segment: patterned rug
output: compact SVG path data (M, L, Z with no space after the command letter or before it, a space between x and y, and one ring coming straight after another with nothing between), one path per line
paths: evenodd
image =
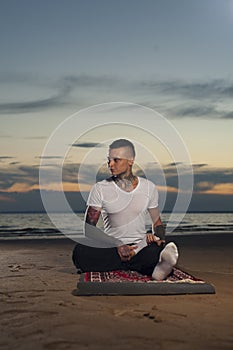
M186 294L215 293L215 289L212 285L185 272L175 267L172 272L165 281L158 281L152 280L150 276L141 275L141 274L135 271L120 271L120 270L105 272L87 272L81 275L79 282L78 280L77 289L72 293L75 295L130 295L163 294Z
M165 281L159 281L152 280L151 276L143 275L135 271L124 271L120 270L105 272L86 272L84 275L84 282L100 282L107 283L105 282L120 283L131 282L135 283L141 282L146 283L148 282L153 283L176 282L180 282L185 283L183 282L197 283L195 282L201 283L205 283L204 281L193 276L175 267L172 272Z

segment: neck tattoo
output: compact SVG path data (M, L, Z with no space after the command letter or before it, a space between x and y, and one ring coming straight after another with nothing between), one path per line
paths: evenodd
M133 190L137 185L138 181L137 177L132 174L130 174L130 175L122 177L117 177L119 176L113 177L113 179L118 186L123 190L127 192L129 192Z

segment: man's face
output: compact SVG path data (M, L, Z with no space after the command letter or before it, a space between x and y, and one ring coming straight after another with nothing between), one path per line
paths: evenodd
M127 147L122 147L114 149L109 149L108 161L108 165L111 172L114 176L124 175L128 175L131 173L131 169L133 164L133 158L131 154L130 149Z

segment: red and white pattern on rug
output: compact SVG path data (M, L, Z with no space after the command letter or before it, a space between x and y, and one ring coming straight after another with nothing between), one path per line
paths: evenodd
M151 276L143 275L135 271L123 271L119 270L106 272L85 272L84 282L111 282L115 283L118 282L125 283L123 282L142 283L162 283L166 282L175 283L179 282L180 283L184 282L193 283L204 283L204 280L198 279L191 275L177 268L174 268L171 274L166 279L162 281L158 281L152 280Z

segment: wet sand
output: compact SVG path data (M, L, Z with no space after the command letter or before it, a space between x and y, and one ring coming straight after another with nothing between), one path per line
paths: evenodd
M107 296L81 297L73 296L72 292L76 287L78 276L71 260L72 249L75 243L67 239L53 240L28 240L0 241L1 251L0 278L1 282L0 293L0 349L16 349L20 350L35 349L72 349L81 350L88 349L92 350L117 349L163 349L233 349L233 335L232 326L233 322L232 297L233 284L232 273L232 250L233 234L228 234L201 236L177 236L172 239L179 246L180 256L178 266L215 286L216 294L160 296Z

